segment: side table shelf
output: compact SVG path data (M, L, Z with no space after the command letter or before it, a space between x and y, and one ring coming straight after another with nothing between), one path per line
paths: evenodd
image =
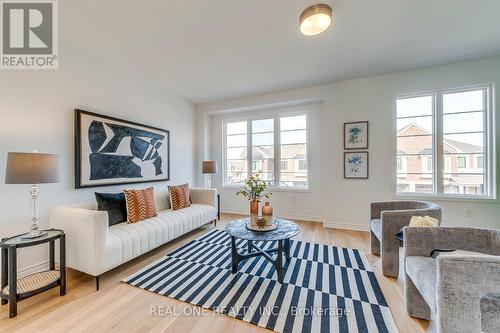
M58 281L60 278L60 270L48 270L46 271L38 272L24 277L17 280L17 290L18 298L20 299L31 296L52 288L53 287L58 285ZM7 298L9 294L9 285L6 285L0 292Z

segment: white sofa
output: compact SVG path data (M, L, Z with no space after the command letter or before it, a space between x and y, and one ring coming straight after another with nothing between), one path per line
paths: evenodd
M51 227L62 229L66 235L66 256L67 266L96 277L96 286L99 290L99 276L104 273L124 263L201 226L217 220L217 193L215 189L201 189L191 188L190 192L192 203L191 207L175 211L171 210L168 195L155 193L155 200L159 216L132 224L122 223L109 227L107 211L96 211L96 203L86 203L62 206L52 210L50 214L50 223Z

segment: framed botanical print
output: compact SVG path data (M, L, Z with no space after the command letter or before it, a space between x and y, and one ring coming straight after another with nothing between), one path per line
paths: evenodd
M344 152L344 179L368 179L369 171L369 154L366 150L362 152Z
M79 188L169 180L170 176L170 138L169 131L162 129L107 116L80 110L75 110L75 188Z
M344 123L344 149L348 150L351 149L368 149L369 131L369 126L368 121L362 121L358 122L352 122Z

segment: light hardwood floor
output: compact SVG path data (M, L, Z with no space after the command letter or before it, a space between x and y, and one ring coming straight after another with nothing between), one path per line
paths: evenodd
M208 310L204 313L195 313L200 309L186 303L137 288L119 281L150 263L208 231L213 225L207 225L188 234L107 273L101 279L101 288L96 293L94 278L82 273L68 269L68 293L63 297L59 297L57 288L18 303L18 316L12 319L8 319L8 306L2 306L0 312L0 332L123 332L201 332L205 333L232 332L246 333L257 332L271 332L248 323L222 315L214 315ZM369 234L365 232L325 228L318 222L299 222L302 230L297 239L318 243L359 249L364 251L373 267L382 290L387 300L400 332L406 333L415 332L423 332L427 326L427 322L411 318L407 315L403 300L403 280L384 277L381 273L379 258L371 254L369 248ZM224 214L216 227L222 229L227 222L235 219L235 215ZM156 316L151 314L151 307L158 307L163 310L170 309L170 315L166 314ZM185 314L191 311L196 314L190 316Z

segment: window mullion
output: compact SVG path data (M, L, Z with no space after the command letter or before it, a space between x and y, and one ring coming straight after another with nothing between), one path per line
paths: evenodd
M434 165L433 176L435 181L434 188L436 194L444 194L444 177L443 173L444 167L444 156L443 133L443 94L440 92L434 95L435 100L434 107L434 127L435 131L434 140Z
M247 172L248 176L252 175L253 174L252 165L253 160L252 155L252 148L253 144L252 139L252 122L251 120L247 120Z
M483 128L485 132L483 144L483 183L485 187L484 194L490 196L494 195L496 183L492 181L497 178L494 176L495 170L492 163L494 154L492 140L493 142L492 118L492 109L490 104L490 100L489 96L491 92L488 88L483 88L483 106L484 111L483 124Z
M274 177L275 187L279 187L281 183L281 172L280 174L281 166L281 145L280 136L281 132L280 125L280 118L281 117L277 116L274 119L274 156L275 160L274 167Z

